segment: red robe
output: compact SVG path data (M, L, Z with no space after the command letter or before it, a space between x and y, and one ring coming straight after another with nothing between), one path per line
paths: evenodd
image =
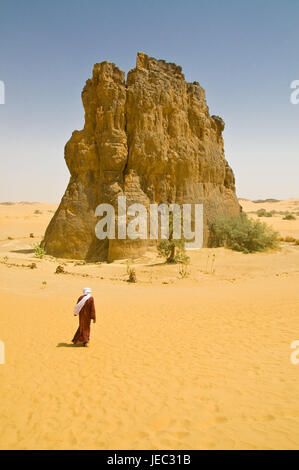
M84 344L89 341L90 333L90 327L91 319L96 320L96 315L95 311L94 300L91 296L85 303L79 313L79 326L72 341L75 344ZM85 296L81 295L77 302L77 303Z

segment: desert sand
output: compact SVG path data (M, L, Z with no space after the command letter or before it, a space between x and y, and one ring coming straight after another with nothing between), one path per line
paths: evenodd
M256 203L252 201L241 199L239 201L244 211L254 218L258 218L255 212L260 209L264 209L268 212L275 211L276 213L271 217L259 217L259 220L266 223L272 227L272 228L280 233L282 237L290 236L299 239L299 200L295 198L274 202L262 202ZM289 212L295 215L298 213L297 217L298 221L288 220L283 220L283 215L278 212Z
M32 244L39 243L56 206L49 204L22 204L0 205L0 291L1 297L0 338L5 344L6 363L0 366L0 449L296 449L299 444L299 367L290 362L291 343L299 337L299 246L282 242L279 251L248 255L221 248L190 252L191 262L188 277L182 278L177 265L167 266L153 252L129 264L136 268L137 284L127 283L126 260L120 262L87 264L73 260L59 260L49 256L38 260L34 255ZM72 314L74 303L85 285L92 288L97 311L97 323L91 325L91 340L88 348L72 347L70 343L79 321ZM240 200L244 210L250 212L263 208L270 210L299 210L299 199L272 203L256 203ZM290 235L299 238L299 217L293 221L284 221L280 215L265 220L284 236ZM57 265L62 265L67 273L55 274ZM27 267L34 262L37 269Z

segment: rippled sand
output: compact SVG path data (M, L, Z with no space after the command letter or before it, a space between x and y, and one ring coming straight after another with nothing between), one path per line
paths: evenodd
M0 206L0 340L5 341L6 363L0 366L0 449L257 449L274 448L293 449L299 446L299 367L290 362L291 342L299 338L299 246L282 243L280 252L246 255L223 249L205 249L192 253L189 278L181 279L178 266L165 266L152 253L136 262L137 284L128 284L125 263L81 264L71 261L64 264L65 274L55 274L56 266L64 262L50 257L40 260L33 257L32 244L38 242L55 206L31 205ZM85 285L92 287L97 309L97 323L92 326L90 346L86 348L69 346L78 322L72 315L73 304ZM33 262L37 263L37 270L26 267ZM215 253L214 274L211 262ZM29 238L29 232L34 232L35 238ZM43 214L33 214L38 209Z

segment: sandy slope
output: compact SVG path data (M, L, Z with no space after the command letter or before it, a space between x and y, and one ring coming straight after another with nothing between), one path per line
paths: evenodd
M299 199L294 198L292 199L284 200L276 202L269 202L255 203L251 201L240 199L239 201L244 211L248 213L252 218L257 218L263 222L265 222L271 226L280 233L282 237L291 236L299 240ZM298 214L296 220L283 220L284 214L275 214L271 217L258 217L253 213L260 209L264 209L268 212L274 211L279 212L283 212L287 211L295 215L297 212Z
M22 206L0 206L0 293L1 297L0 336L6 346L6 365L0 365L0 448L70 449L74 448L135 449L299 448L298 401L299 367L290 363L291 342L299 338L299 246L283 243L280 252L246 255L223 249L205 249L193 253L189 278L181 280L178 266L165 266L151 254L136 262L137 284L127 284L126 265L122 263L85 265L70 261L63 265L68 274L53 274L60 261L49 257L40 261L33 257L32 244L40 240L28 238L30 232L42 233L51 213L48 205L38 205L42 213L36 218L36 206L25 207L27 219L22 218ZM98 321L92 328L91 344L88 348L68 347L78 321L71 316L74 302L84 285L92 287L96 303ZM215 273L211 274L211 261L215 253ZM38 269L25 267L35 261ZM21 216L9 219L11 223L5 225L5 217Z
M36 236L42 236L48 223L56 209L57 205L53 204L37 203L26 203L8 204L2 203L0 206L0 239L2 240L11 237L15 238L20 237L28 237L32 233Z

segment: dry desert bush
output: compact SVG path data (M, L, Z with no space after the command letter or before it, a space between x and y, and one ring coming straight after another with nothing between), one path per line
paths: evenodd
M278 246L278 233L266 224L256 220L249 219L244 213L239 216L227 217L220 216L215 219L212 225L212 232L216 246L223 246L246 253L260 252L275 248Z

